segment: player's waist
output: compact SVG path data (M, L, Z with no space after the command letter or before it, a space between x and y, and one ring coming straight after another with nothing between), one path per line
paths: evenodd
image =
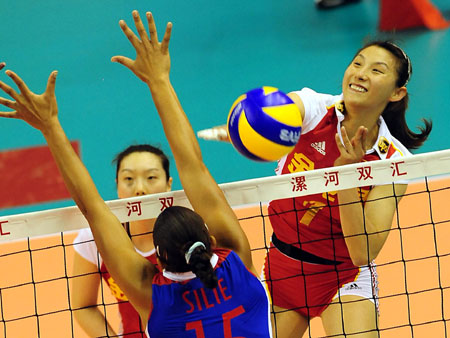
M289 257L296 260L305 262L309 263L327 265L338 265L342 263L341 261L332 260L321 257L318 256L303 250L297 247L290 244L284 242L277 238L274 231L272 235L272 243L280 252Z

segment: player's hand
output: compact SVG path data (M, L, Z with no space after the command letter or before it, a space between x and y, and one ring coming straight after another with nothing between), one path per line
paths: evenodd
M12 111L0 111L0 116L10 118L22 119L32 126L39 130L44 131L48 125L57 119L57 115L58 109L55 94L55 86L57 71L54 71L50 74L45 92L42 94L38 95L30 91L22 79L18 75L8 69L6 73L16 84L20 91L20 94L3 82L0 81L0 89L10 96L14 101L0 97L0 104L14 110Z
M149 36L146 30L137 11L132 12L139 39L122 19L119 24L124 33L137 52L135 61L125 56L115 56L111 58L111 61L119 63L130 69L139 79L148 84L154 81L168 78L170 70L170 56L168 50L172 27L171 23L167 24L163 40L159 43L155 23L152 15L149 11L146 14L149 30Z
M368 132L368 129L360 125L354 137L350 140L346 131L345 127L341 127L341 132L343 143L341 141L338 133L335 134L336 143L340 152L340 156L336 160L334 163L334 166L338 166L347 164L356 163L360 162L364 156L366 152L366 140Z
M4 68L6 64L4 62L0 62L0 70Z
M231 142L230 138L228 134L227 127L226 125L219 125L221 126L217 126L210 128L198 131L197 133L197 137L201 139L208 140L220 141L227 142Z

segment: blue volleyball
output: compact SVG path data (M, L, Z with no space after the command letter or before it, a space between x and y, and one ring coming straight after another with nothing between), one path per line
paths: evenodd
M231 142L238 152L250 159L257 161L274 161L278 160L293 150L300 137L302 124L302 120L300 111L295 103L284 93L273 87L264 86L264 87L254 89L240 96L233 104L229 112L227 124L228 132Z

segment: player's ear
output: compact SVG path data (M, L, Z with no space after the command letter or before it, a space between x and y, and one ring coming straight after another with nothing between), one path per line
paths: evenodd
M211 249L213 249L217 248L217 241L215 237L211 235L210 234L210 239Z
M392 102L396 102L402 100L407 94L407 88L403 86L404 87L397 88L395 89L390 98L391 103Z
M167 192L171 191L172 187L173 179L172 177L169 177L168 181L167 179L166 188L166 192Z

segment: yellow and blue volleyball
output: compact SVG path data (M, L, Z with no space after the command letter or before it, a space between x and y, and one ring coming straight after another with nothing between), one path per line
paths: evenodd
M257 161L274 161L278 160L293 150L300 137L302 125L302 120L300 111L294 102L284 93L273 87L264 86L264 87L254 89L242 95L235 101L230 110L227 123L228 132L231 142L238 152L250 159Z

